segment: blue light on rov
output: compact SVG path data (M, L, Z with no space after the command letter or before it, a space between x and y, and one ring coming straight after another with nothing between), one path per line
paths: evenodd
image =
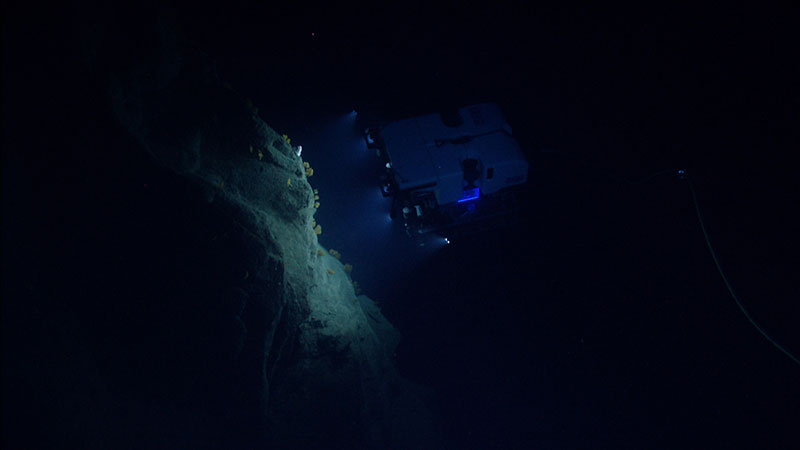
M456 202L460 203L476 199L479 197L479 187L476 187L476 188L465 190L463 192L462 198Z

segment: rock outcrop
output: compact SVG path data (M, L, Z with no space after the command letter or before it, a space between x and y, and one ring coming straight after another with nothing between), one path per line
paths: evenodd
M153 171L143 176L142 193L129 205L131 217L125 228L135 225L151 239L137 252L153 252L153 266L135 275L142 287L122 301L139 301L144 295L149 309L161 304L158 321L175 324L156 327L161 337L148 349L164 359L164 374L150 366L148 377L186 378L186 386L170 386L155 396L170 405L173 397L183 398L186 411L151 419L152 441L180 446L202 441L215 448L415 448L440 447L430 414L417 390L398 375L391 358L400 336L370 299L354 292L353 283L340 261L321 250L313 225L314 197L301 157L282 135L266 124L250 101L218 77L213 62L200 51L187 47L165 24L154 21L140 29L151 47L138 50L138 55L116 54L118 47L108 42L108 36L90 36L86 44L87 61L105 87L115 118L149 156ZM171 441L168 428L183 430Z

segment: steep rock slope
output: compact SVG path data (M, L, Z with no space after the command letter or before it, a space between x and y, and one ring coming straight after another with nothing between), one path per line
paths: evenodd
M9 288L26 301L13 304L41 324L9 333L14 339L32 336L30 346L49 370L35 370L21 357L11 360L7 373L16 385L27 383L10 402L16 406L26 403L31 417L17 417L8 423L35 429L43 443L97 448L442 448L430 414L418 390L399 376L391 358L400 336L368 297L357 296L342 263L322 250L313 227L314 196L301 158L288 142L259 118L256 108L217 76L212 62L201 52L186 46L165 24L145 19L131 29L92 29L82 41L85 60L122 129L84 130L86 141L119 143L132 138L141 152L126 153L117 148L86 149L73 163L77 168L82 158L93 163L80 172L86 174L64 196L82 195L46 215L60 218L49 257L29 256L33 262L18 271L29 279L33 270L53 274L51 281L22 281ZM24 441L24 431L17 431L11 442ZM56 308L43 314L36 305Z

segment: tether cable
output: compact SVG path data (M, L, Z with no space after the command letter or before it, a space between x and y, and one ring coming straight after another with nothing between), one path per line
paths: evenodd
M723 270L716 253L712 245L702 217L695 190L691 179L687 177L684 171L680 170L678 173L680 177L686 179L689 185L698 220L708 248L718 271L728 291L740 310L756 330L766 339L795 363L800 365L800 360L769 335L753 318L735 293L730 283Z

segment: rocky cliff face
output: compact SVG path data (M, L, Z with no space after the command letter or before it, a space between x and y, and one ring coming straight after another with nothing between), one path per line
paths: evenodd
M42 442L56 445L68 443L85 448L411 448L439 447L430 416L417 390L398 375L391 358L400 336L369 298L357 295L341 262L322 249L313 223L315 196L301 158L287 140L261 120L255 106L217 76L213 63L202 52L189 48L167 25L145 18L129 29L115 30L113 22L89 31L82 39L84 59L119 128L102 121L83 131L94 144L76 160L95 161L81 170L67 202L45 216L59 219L47 246L50 253L19 262L19 282L6 288L21 299L3 312L34 318L3 336L30 342L19 358L9 359L6 373L14 383L26 384L6 403L31 412L7 423L20 425L7 443L24 442L26 433L37 433ZM34 370L24 359L37 352L48 370Z
M160 56L128 71L109 74L109 92L117 119L168 174L164 175L183 190L182 209L191 217L161 217L169 221L183 222L186 243L196 255L181 271L209 271L202 279L213 287L199 307L213 309L213 335L203 337L229 365L221 382L230 390L225 415L234 419L236 433L223 440L247 446L259 443L290 447L420 448L432 444L432 435L422 403L398 375L391 358L400 337L367 296L357 296L342 263L321 248L313 222L315 196L301 158L287 140L260 119L257 108L216 76L211 63L200 53L180 49L167 28L159 27ZM192 304L192 297L179 295Z

